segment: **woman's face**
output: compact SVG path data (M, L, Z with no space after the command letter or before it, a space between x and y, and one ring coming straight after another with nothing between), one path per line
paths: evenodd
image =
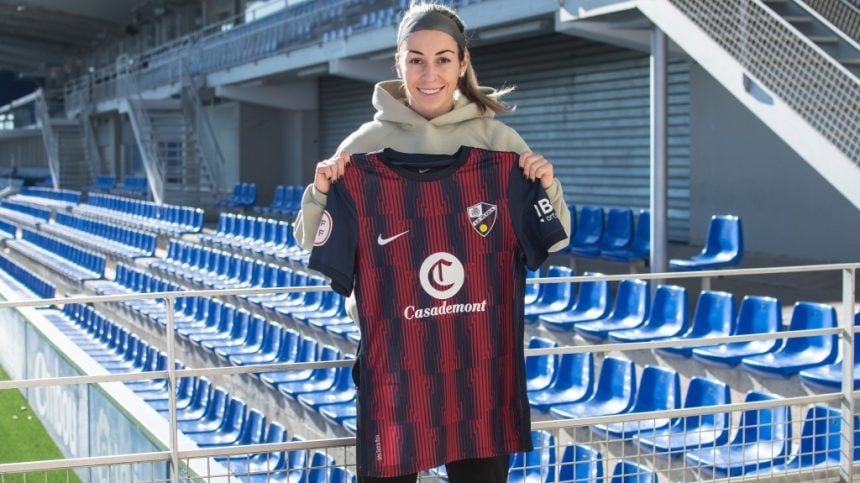
M396 56L396 68L405 85L409 106L419 114L428 119L432 119L453 110L453 98L461 72L465 71L469 60L467 52L462 62L458 59L458 44L449 34L434 30L421 30L410 34L402 44Z

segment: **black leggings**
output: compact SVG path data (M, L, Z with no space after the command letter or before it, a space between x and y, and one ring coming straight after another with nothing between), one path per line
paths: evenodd
M509 455L495 457L463 460L451 462L446 464L449 483L472 483L476 482L487 483L506 483L509 464ZM416 483L417 473L395 477L386 478L366 477L359 477L359 483Z

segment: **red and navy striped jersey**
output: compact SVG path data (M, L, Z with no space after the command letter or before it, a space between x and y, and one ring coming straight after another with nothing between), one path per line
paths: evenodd
M530 417L524 373L523 310L525 267L537 268L545 259L549 247L567 236L540 183L525 180L516 154L463 147L453 155L411 155L388 150L352 156L342 181L332 185L308 266L330 277L334 289L345 296L355 291L361 334L358 400L358 473L365 476L388 477L412 473L461 459L495 456L531 450Z

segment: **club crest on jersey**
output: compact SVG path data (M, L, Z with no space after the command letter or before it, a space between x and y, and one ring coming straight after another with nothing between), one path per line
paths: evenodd
M471 224L477 233L484 237L487 236L494 226L497 216L497 206L489 203L481 202L467 208L467 213Z

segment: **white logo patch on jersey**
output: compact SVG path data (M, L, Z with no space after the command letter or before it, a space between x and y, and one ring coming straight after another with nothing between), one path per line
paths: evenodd
M421 286L428 294L437 299L448 299L457 293L462 287L464 283L464 267L458 258L451 254L446 252L436 252L427 257L422 264L420 268L419 275Z
M328 240L330 236L333 224L332 222L332 218L328 211L324 211L314 240L314 246L320 246L325 244Z

